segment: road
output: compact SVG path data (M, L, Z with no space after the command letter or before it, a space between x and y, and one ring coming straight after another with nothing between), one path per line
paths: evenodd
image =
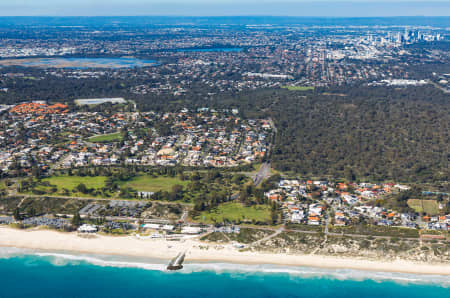
M262 164L258 172L254 178L253 181L255 186L257 186L264 180L270 176L270 163L268 162Z
M57 162L51 165L50 166L50 173L52 173L54 171L62 168L62 165L65 160L70 154L69 152L60 157L59 160Z
M180 222L185 223L186 223L188 215L188 211L186 210L184 210L184 211L181 218L180 217Z
M270 119L269 117L269 122L271 126L272 127L275 134L277 133L277 127L276 127L274 122L271 117Z
M268 178L271 174L271 167L270 162L266 162L262 164L258 172L254 178L253 181L255 186L257 186L264 180ZM270 117L269 120L270 124L273 129L275 135L277 133L277 129L272 119ZM271 152L273 144L270 144L269 151L270 152Z
M435 87L439 89L445 93L448 93L446 94L450 93L450 91L449 91L443 87L436 83L430 80L427 81Z

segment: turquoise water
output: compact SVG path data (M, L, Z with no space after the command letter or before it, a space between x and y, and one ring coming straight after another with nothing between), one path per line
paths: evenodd
M106 256L71 255L59 253L41 253L29 251L4 251L0 260L0 297L213 297L331 297L335 298L346 297L394 297L398 298L449 297L450 289L450 281L448 277L438 276L421 276L401 274L371 273L360 271L344 270L340 271L297 267L286 268L271 266L259 266L223 264L188 264L182 272L163 272L164 264L160 262L151 260L115 258Z

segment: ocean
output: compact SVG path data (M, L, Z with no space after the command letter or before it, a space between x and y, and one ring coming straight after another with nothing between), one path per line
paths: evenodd
M138 258L47 252L9 248L0 248L0 297L98 297L258 297L331 297L335 298L368 297L394 297L398 298L449 297L450 291L450 276L425 276L351 270L337 270L299 267L282 267L266 265L243 265L212 263L187 263L182 271L170 272L164 271L164 261Z

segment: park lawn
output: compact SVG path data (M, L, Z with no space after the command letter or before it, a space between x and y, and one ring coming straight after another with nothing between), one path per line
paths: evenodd
M259 205L247 207L240 203L234 202L229 202L221 204L215 208L210 211L204 211L197 217L195 219L202 222L209 223L229 221L232 222L245 221L268 222L271 220L270 213L270 206L266 205Z
M117 142L122 140L122 135L120 132L116 132L116 133L107 134L90 137L88 140L91 142L98 143L104 143L113 142Z
M435 200L423 200L423 207L422 204L422 200L418 199L409 199L407 204L417 212L424 212L428 215L435 215L439 214L439 205L437 201Z
M259 162L254 164L253 165L253 166L255 170L254 169L253 173L257 173L260 169L262 165L263 164Z
M311 86L283 86L282 88L288 89L290 91L310 91L315 89L315 87Z
M37 191L43 192L39 194L33 191L24 192L28 194L47 196L54 196L87 197L85 198L93 197L97 197L98 194L89 192L87 193L82 193L78 191L73 191L79 184L83 183L87 189L91 189L98 190L105 187L105 183L108 178L109 177L101 176L92 177L88 176L54 176L42 179L42 182L48 182L52 186L47 186L40 184L33 188ZM57 189L56 192L50 191L54 185ZM108 192L105 196L109 197L113 196L113 194ZM70 193L65 193L62 189L67 189Z
M65 188L71 190L77 187L81 183L85 184L87 188L96 188L96 189L105 187L105 183L108 177L104 176L97 176L93 177L87 176L82 177L80 176L55 176L47 178L41 180L43 181L47 181L51 184L57 186L58 190Z
M170 177L160 176L155 178L149 175L140 175L135 177L134 177L127 181L119 182L121 187L130 187L138 191L150 192L165 191L170 191L174 185L178 184L184 187L188 185L189 181L183 181L176 177Z

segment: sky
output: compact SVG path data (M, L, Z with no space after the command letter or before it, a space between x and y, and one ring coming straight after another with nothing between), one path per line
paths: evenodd
M0 16L135 16L151 15L166 16L252 16L256 15L275 16L299 16L356 17L391 16L450 16L450 0L377 0L249 0L0 0Z

